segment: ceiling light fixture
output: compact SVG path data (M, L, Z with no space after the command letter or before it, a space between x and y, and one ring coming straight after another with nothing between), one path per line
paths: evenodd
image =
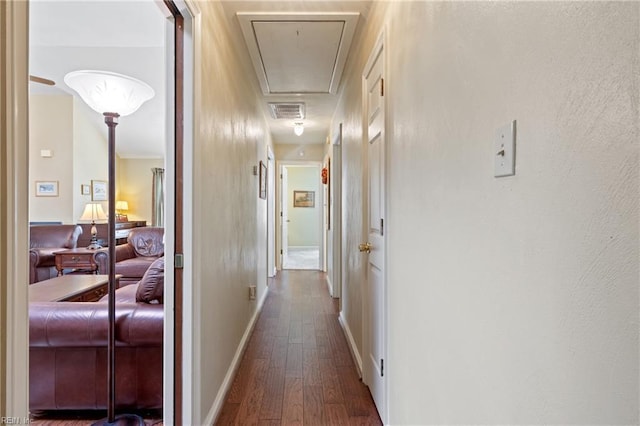
M304 127L302 122L296 122L294 125L294 132L297 136L301 136L302 135L304 131Z

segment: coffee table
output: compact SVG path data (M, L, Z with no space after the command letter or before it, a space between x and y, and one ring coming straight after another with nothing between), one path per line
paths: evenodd
M96 301L107 294L108 284L108 275L65 275L42 281L29 285L29 302L58 302L62 301L81 302L91 302ZM118 274L116 277L116 289L119 285L119 280L122 275Z

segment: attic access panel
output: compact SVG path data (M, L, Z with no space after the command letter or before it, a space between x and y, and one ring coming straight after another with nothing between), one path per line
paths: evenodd
M359 13L285 14L270 14L237 13L250 55L264 94L282 94L307 93L336 94L358 19Z

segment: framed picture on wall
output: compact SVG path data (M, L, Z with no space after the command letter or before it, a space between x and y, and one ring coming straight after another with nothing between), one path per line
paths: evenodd
M267 168L263 161L260 161L259 174L259 198L264 199L268 198L267 197Z
M106 181L98 180L91 180L91 193L92 201L108 201L108 186Z
M58 181L36 181L36 191L35 195L38 197L58 197L59 193L58 188Z
M293 193L294 193L293 202L293 207L311 207L311 208L315 207L315 191L306 191L294 190Z
M81 184L81 194L84 195L91 195L91 186L87 184Z

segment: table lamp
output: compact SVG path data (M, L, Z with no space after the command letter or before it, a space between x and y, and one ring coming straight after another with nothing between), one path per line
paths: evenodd
M86 249L95 250L103 248L98 242L97 237L97 229L95 225L96 220L105 220L108 218L104 212L100 203L87 203L81 216L78 220L85 221L91 221L91 239L90 244Z
M129 209L127 201L116 201L115 210L116 208L116 218L117 222L127 222L128 220L126 213Z

